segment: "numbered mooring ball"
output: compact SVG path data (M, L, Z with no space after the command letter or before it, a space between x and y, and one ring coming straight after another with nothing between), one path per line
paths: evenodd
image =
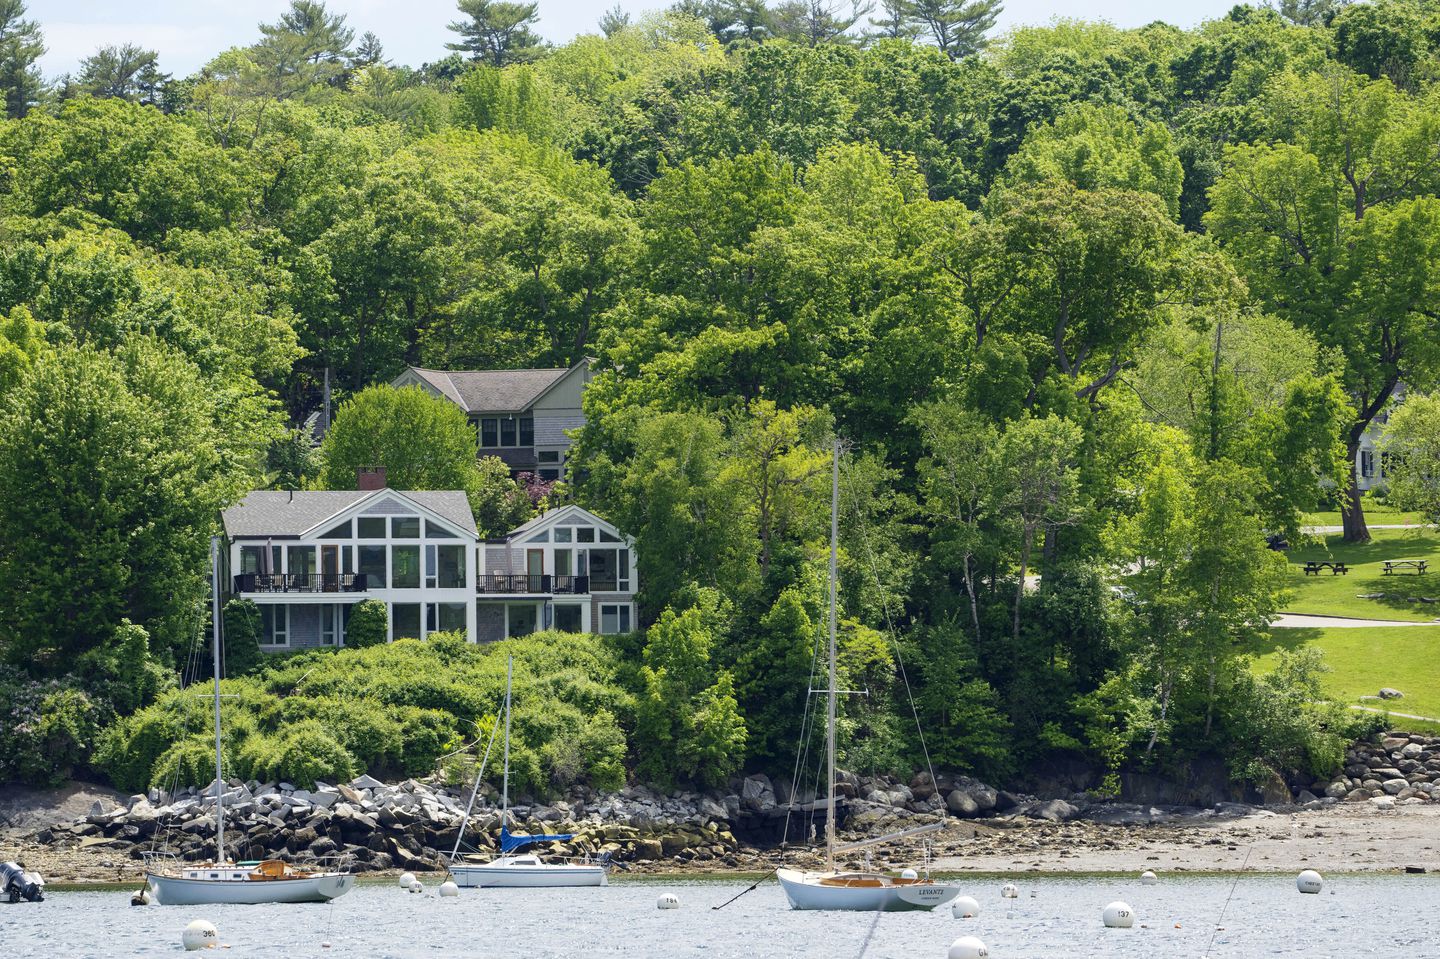
M680 908L680 900L678 896L672 893L664 893L658 897L656 904L657 909L665 910L676 909Z
M947 959L985 959L990 955L986 946L978 937L966 936L957 939L951 944L947 952Z
M1158 876L1152 871L1147 870L1141 874L1140 879L1142 885L1147 886L1152 886L1158 884Z
M1297 877L1296 884L1299 892L1305 894L1317 894L1321 892L1323 885L1323 880L1321 874L1313 870L1304 870Z
M900 877L903 879L913 880L918 878L918 872L912 868L907 868L901 871Z
M974 898L966 896L960 896L952 903L952 914L954 918L977 918L980 910L978 902Z
M447 880L439 886L439 895L446 898L459 896L459 890L458 886L455 882Z
M1002 898L1013 899L1018 898L1019 894L1018 887L1012 883L1007 883L1002 887L1001 894Z
M1104 925L1109 928L1132 928L1134 923L1134 912L1128 904L1122 901L1114 901L1105 906L1102 915Z
M420 894L424 892L423 884L417 879L408 887L408 892L415 894Z
M183 931L181 939L182 944L186 951L194 951L216 947L218 943L218 933L215 926L208 921L197 919L188 924Z

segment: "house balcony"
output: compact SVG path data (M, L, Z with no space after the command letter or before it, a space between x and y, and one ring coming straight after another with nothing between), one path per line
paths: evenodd
M368 575L363 573L321 574L278 573L272 574L248 573L236 575L234 579L234 592L238 594L251 593L347 593L366 592L368 588Z
M484 594L533 595L588 594L592 587L592 578L588 576L535 574L487 574L477 578L477 593Z

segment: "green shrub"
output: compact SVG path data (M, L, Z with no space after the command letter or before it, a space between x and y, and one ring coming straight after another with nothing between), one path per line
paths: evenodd
M0 715L3 719L4 736L0 736L0 783L13 781L42 786L55 786L69 778L77 767L86 762L96 738L98 709L91 697L68 682L52 680L31 680L9 667L0 667Z
M388 630L388 616L385 602L368 598L354 606L346 631L345 643L347 647L361 649L374 646L382 645L386 642Z
M222 611L224 672L229 677L243 676L254 671L264 659L259 646L263 630L261 612L258 605L247 599L235 598L226 603Z
M197 735L180 740L171 745L155 762L148 785L152 787L167 789L189 786L204 787L215 780L215 748L213 738Z

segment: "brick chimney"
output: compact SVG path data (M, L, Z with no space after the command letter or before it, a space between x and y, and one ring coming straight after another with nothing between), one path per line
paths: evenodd
M386 468L382 467L360 467L357 471L357 481L356 488L360 491L371 491L387 488Z

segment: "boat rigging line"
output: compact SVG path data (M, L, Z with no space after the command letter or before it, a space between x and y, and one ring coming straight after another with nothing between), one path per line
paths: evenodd
M780 867L776 867L753 883L748 887L725 902L711 907L713 911L717 911L729 905L748 893L756 889L760 885L769 879L773 877Z

